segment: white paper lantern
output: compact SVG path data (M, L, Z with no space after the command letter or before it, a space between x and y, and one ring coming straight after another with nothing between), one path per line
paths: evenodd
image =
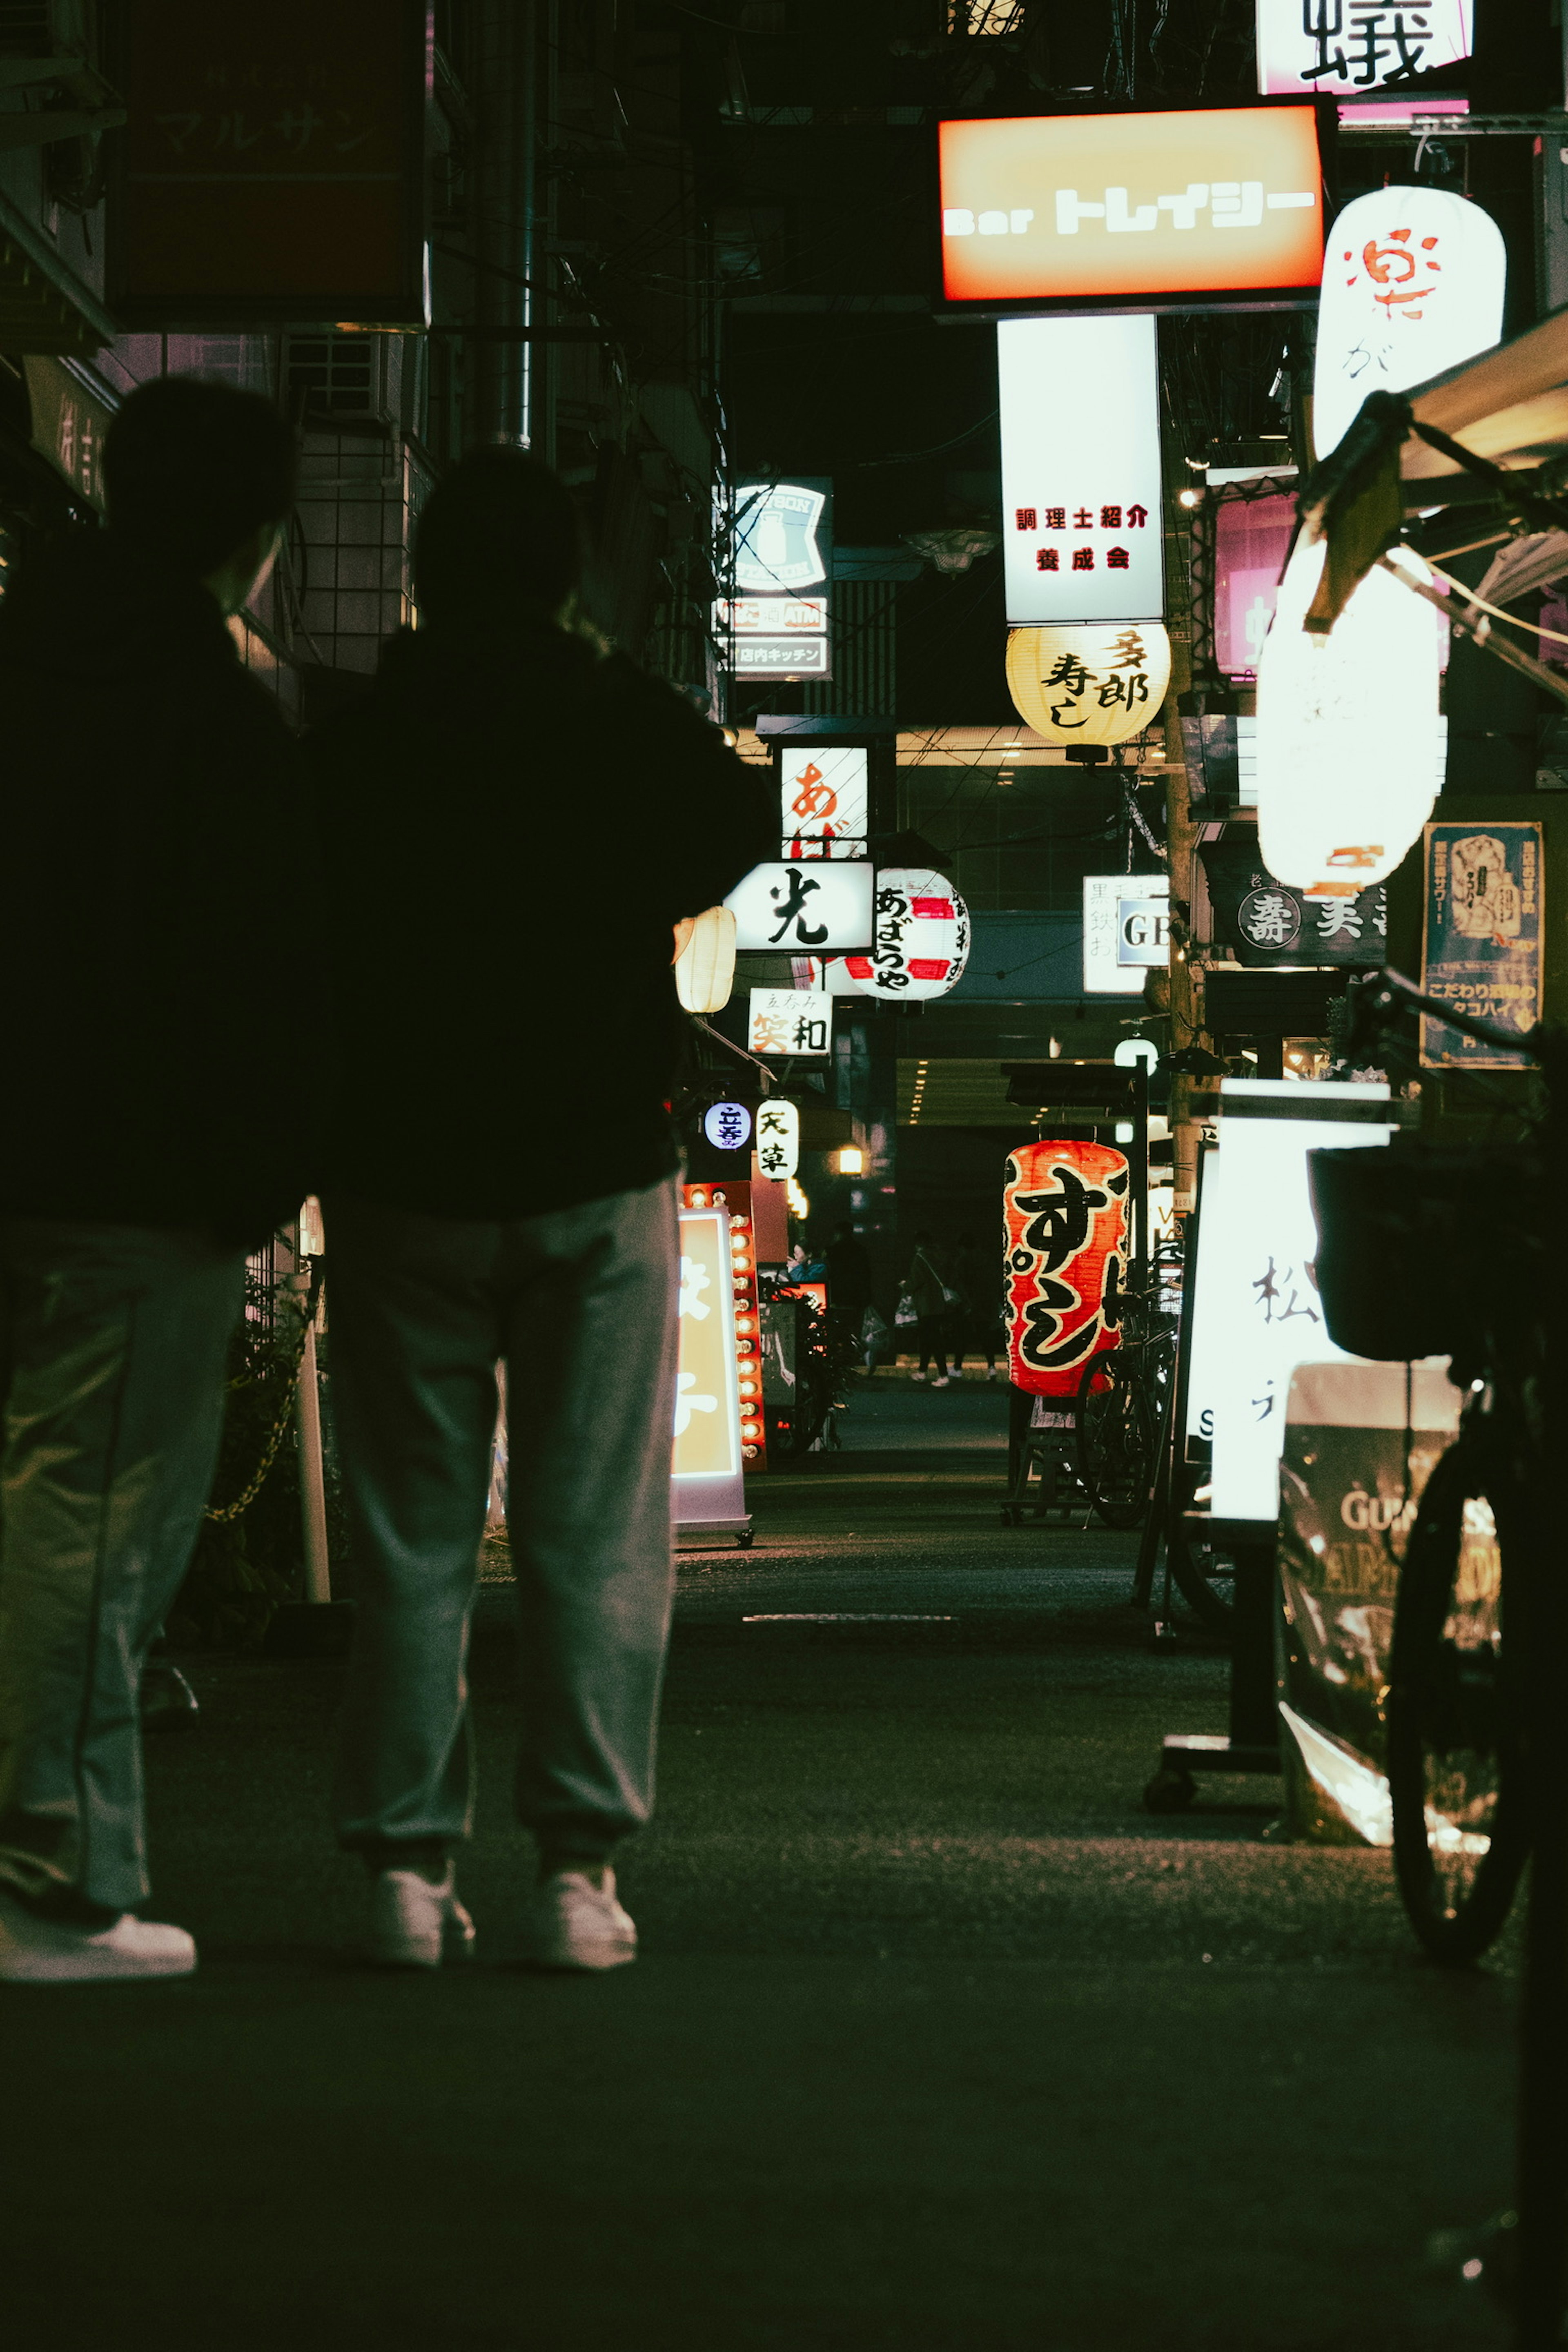
M877 871L874 909L874 950L870 957L850 955L842 960L844 971L856 989L866 994L905 1001L942 996L955 985L965 967L972 932L966 906L949 880L931 869L883 868Z
M782 1182L795 1177L798 1171L800 1147L800 1120L798 1108L793 1102L771 1097L759 1105L755 1119L755 1149L759 1171L764 1179Z
M1301 625L1325 562L1327 542L1300 540L1289 562L1258 670L1256 748L1260 861L1282 884L1321 896L1347 898L1386 879L1419 835L1435 797L1439 755L1439 614L1433 605L1375 564L1357 587L1330 635L1308 634ZM1428 584L1431 576L1418 557L1402 549L1392 559Z
M1429 187L1395 185L1358 197L1338 215L1329 234L1323 268L1314 372L1312 434L1319 460L1337 446L1370 392L1403 392L1495 345L1501 334L1506 274L1506 251L1499 227L1479 205L1456 194Z
M682 919L676 926L674 964L678 998L685 1011L702 1014L721 1010L728 1003L732 989L736 951L736 917L727 907L715 907L696 917Z
M1057 744L1113 745L1135 736L1153 721L1164 698L1170 679L1170 644L1165 626L1153 622L1114 625L1055 625L1016 628L1009 634L1005 672L1010 694L1025 722L1045 741Z

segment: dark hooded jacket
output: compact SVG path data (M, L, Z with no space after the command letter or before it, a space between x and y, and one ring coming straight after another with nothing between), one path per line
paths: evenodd
M683 698L629 663L552 625L520 622L487 629L437 625L389 640L374 690L315 730L305 748L324 817L325 922L338 1023L328 1181L345 1192L435 1214L490 1220L535 1214L654 1183L677 1165L668 1114L680 1023L671 969L673 923L717 904L756 863L778 854L779 826L772 778L745 766Z
M0 604L0 1213L212 1229L226 1240L255 1242L296 1210L310 1184L309 1077L299 1044L313 1002L301 873L309 839L293 745L270 695L246 673L216 602L205 590L106 533L68 541L28 561Z

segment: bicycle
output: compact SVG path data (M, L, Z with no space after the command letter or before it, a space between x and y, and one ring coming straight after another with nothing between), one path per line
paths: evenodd
M1086 1497L1101 1519L1111 1528L1129 1530L1142 1524L1153 1495L1163 1435L1167 1426L1175 1365L1176 1327L1163 1307L1158 1278L1149 1288L1127 1291L1122 1297L1120 1346L1090 1357L1083 1370L1075 1399L1076 1469Z

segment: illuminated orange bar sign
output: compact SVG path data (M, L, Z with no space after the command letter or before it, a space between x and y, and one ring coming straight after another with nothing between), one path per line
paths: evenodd
M1137 308L1289 305L1316 292L1324 250L1320 111L1310 100L1231 108L952 121L939 125L943 293L951 304L1104 305Z

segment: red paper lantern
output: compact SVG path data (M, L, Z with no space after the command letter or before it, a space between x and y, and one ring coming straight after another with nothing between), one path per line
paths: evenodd
M1075 1396L1088 1360L1120 1344L1120 1307L1127 1264L1130 1169L1126 1156L1110 1146L1065 1139L1026 1145L1008 1157L1004 1195L1005 1235L1010 1379L1030 1393L1058 1397Z

